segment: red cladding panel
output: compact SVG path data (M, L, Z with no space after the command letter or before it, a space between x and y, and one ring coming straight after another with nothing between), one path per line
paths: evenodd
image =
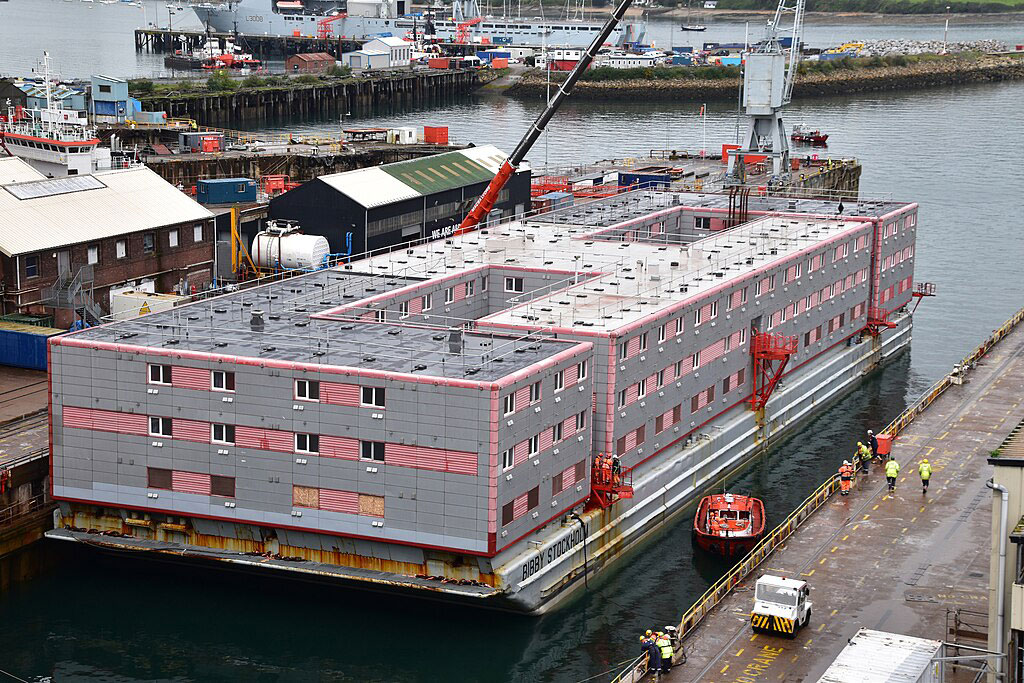
M359 458L359 443L357 439L337 436L324 435L320 437L320 456L356 460Z
M526 386L519 389L515 392L515 405L516 411L522 410L524 408L529 405L530 393L530 386Z
M211 492L211 482L210 475L173 470L172 473L172 489L177 492L197 494L209 496Z
M358 494L353 492L325 489L320 489L319 496L320 509L325 510L350 514L359 514L359 505Z
M518 465L525 461L528 456L529 450L529 445L526 440L515 445L513 453L514 459L514 465Z
M357 385L332 382L321 382L320 387L320 395L323 402L334 405L351 406L358 406L360 402L360 387Z
M209 443L211 439L210 427L209 423L205 422L175 418L172 422L172 432L174 438L203 443Z
M211 391L211 374L209 370L189 367L174 366L172 370L172 385L177 388L181 388Z

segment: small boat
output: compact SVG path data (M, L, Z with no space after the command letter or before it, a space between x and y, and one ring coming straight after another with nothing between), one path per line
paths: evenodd
M743 495L725 493L706 496L700 501L694 521L694 534L697 545L704 550L727 557L740 557L752 550L765 534L765 516L763 503L760 499Z
M686 24L681 26L681 30L686 31L704 31L708 28L704 25L700 25L698 24L694 25L690 25Z
M790 136L792 141L813 145L826 145L829 135L824 133L817 129L810 129L802 125L795 125Z

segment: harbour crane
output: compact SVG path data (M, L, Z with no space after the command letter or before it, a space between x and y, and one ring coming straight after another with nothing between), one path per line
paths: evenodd
M570 94L580 77L592 63L601 47L621 20L632 3L632 0L620 0L614 11L565 80L520 141L512 153L501 165L495 176L456 230L454 234L459 235L475 230L481 221L490 213L503 187L518 168L532 147L543 133L548 123L564 101Z
M802 45L801 40L806 0L779 0L773 19L767 24L767 37L757 48L744 54L743 104L748 118L747 132L740 148L729 152L727 179L736 185L744 181L744 157L749 154L768 155L772 159L772 176L780 181L789 176L789 144L781 113L783 107L790 102ZM786 42L790 43L788 53L784 48Z

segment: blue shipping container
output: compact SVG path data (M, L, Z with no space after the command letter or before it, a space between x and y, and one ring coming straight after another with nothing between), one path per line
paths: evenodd
M245 178L226 178L222 179L207 179L197 181L196 200L203 204L216 204L253 202L257 201L257 184L254 180Z
M692 65L692 57L690 56L676 55L672 58L671 65L685 65L687 66Z
M722 56L720 60L721 65L726 66L737 66L741 65L742 58L738 56L736 57L726 57Z
M0 364L4 365L45 371L47 367L47 338L63 333L63 330L46 327L41 327L5 321L0 321Z
M636 186L641 189L648 189L663 188L668 189L671 183L671 177L667 174L643 173L619 172L619 186Z
M691 46L680 46L678 47L672 47L671 49L673 53L680 54L688 54L693 52L694 48Z

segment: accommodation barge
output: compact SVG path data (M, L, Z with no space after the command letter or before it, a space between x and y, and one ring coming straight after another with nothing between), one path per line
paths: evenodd
M762 452L771 442L910 344L917 204L889 201L847 201L841 215L836 202L754 196L739 214L724 195L643 191L622 194L442 241L410 246L131 320L92 328L50 341L52 491L61 508L49 537L187 562L202 562L533 613L552 609L721 481ZM624 474L616 488L594 482L592 462L599 455L616 454ZM781 358L764 357L765 339Z

